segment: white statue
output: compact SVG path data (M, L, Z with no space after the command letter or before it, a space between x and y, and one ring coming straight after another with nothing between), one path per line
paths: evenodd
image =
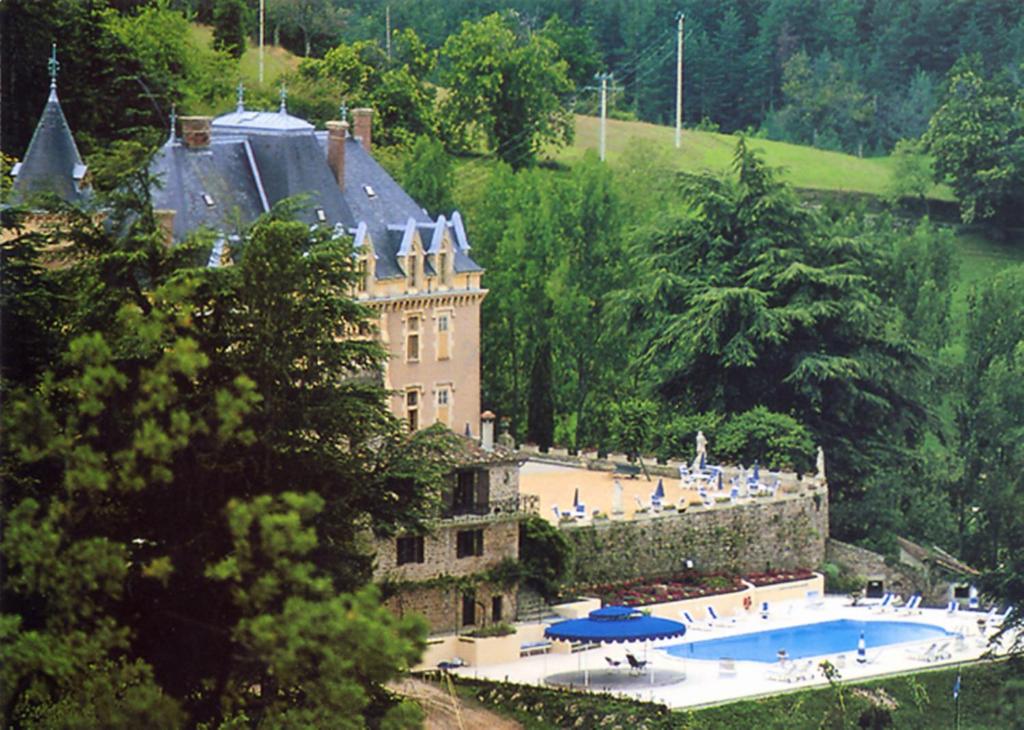
M623 504L622 506L624 488L619 479L614 479L614 488L612 500L612 514L619 515L623 514Z
M702 431L699 430L696 437L696 453L692 471L699 474L707 459L707 440Z
M816 478L818 481L825 482L825 457L823 448L819 446L817 451L816 466L817 471Z

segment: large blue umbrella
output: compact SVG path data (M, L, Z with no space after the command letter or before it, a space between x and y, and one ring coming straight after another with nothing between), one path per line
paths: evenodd
M659 500L663 500L665 496L665 493L662 479L660 479L653 494L653 498Z
M752 479L755 483L759 481L759 465L756 459L753 466L753 472Z
M648 616L634 608L623 606L608 606L589 613L587 618L572 619L555 623L548 627L544 634L546 638L574 642L618 643L643 641L684 636L687 626L677 621ZM584 683L588 685L587 674L584 671ZM653 684L654 678L652 671L651 681Z
M623 606L609 606L590 612L587 618L573 619L554 623L545 630L545 637L559 640L585 642L616 643L642 641L683 636L687 629L683 623L671 620L648 616L634 608Z

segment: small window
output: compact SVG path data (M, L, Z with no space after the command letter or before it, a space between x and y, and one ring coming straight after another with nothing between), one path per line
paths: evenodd
M414 390L409 390L406 395L406 400L407 420L410 432L418 430L419 420L418 416L419 412L419 404L418 391Z
M368 198L374 198L378 196L376 192L370 184L366 184L362 186L364 191Z
M407 331L406 354L407 361L411 362L415 362L419 360L419 317L413 316L408 318L406 327Z
M438 275L442 284L447 284L447 257L446 253L442 252L438 254Z
M316 208L316 217L319 222L325 222L327 219L325 211L321 208Z
M492 597L492 622L496 623L502 621L503 615L503 598L500 594Z
M206 193L203 193L202 196L203 200L207 207L213 207L215 204L213 197Z
M437 400L438 406L447 406L449 403L449 391L446 389L440 389L437 394Z
M457 533L457 558L479 556L483 555L483 529L476 529L474 530L462 530Z
M399 537L396 542L397 550L397 564L400 565L411 563L424 563L424 538L420 536Z
M413 289L417 288L417 262L415 256L411 255L406 258L408 270L408 288Z
M450 327L449 314L439 314L437 321L437 341L436 354L438 360L445 360L450 358L450 337L449 333Z

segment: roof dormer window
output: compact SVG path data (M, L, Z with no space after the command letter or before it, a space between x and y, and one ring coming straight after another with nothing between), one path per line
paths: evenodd
M368 184L364 184L362 187L364 191L368 198L373 198L377 197L377 193L372 186Z
M215 204L214 199L208 193L203 193L202 196L203 200L207 207L213 207Z

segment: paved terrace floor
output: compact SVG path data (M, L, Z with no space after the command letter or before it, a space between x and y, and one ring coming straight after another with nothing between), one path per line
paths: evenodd
M867 650L867 664L856 663L856 646L846 653L821 656L814 659L814 666L826 659L839 667L842 680L858 680L891 674L900 674L977 660L990 648L986 640L978 634L977 613L963 611L951 616L941 609L925 609L920 613L906 614L899 610L882 613L864 606L849 607L849 599L831 596L818 608L781 604L768 621L755 617L742 620L732 627L689 633L684 639L670 639L650 643L646 648L641 644L611 644L570 655L551 654L524 658L512 663L479 668L468 667L457 671L465 676L540 685L547 676L564 685L576 677L575 688L583 684L582 668L587 670L591 691L604 691L641 700L662 703L672 708L696 707L812 687L827 686L827 681L816 668L813 678L788 683L769 679L774 664L735 661L735 673L721 677L719 662L676 658L658 649L687 641L721 637L846 618L860 620L902 620L931 624L966 635L964 642L950 641L951 658L929 663L910 657L913 653L924 651L931 642L890 645ZM628 669L610 671L605 656L620 661L626 668L625 654L628 650L641 659L646 657L655 676L652 684L650 674L631 675ZM673 681L665 682L658 673L669 676Z
M558 524L553 508L557 506L563 512L572 510L575 491L579 490L580 501L585 505L588 517L598 510L615 519L633 520L638 508L637 500L644 506L650 506L650 497L657 485L659 477L653 475L650 482L642 474L636 478L631 478L608 471L600 471L530 460L523 465L520 471L520 494L538 496L540 516L554 524ZM696 489L685 488L679 478L661 477L666 495L664 502L668 505L701 502ZM614 485L617 480L623 486L622 517L612 516ZM729 483L726 477L724 492L710 491L714 495L728 495ZM770 499L785 499L794 496L780 492ZM729 503L715 505L712 509L730 508ZM690 507L696 511L705 507ZM589 517L583 523L589 523Z

